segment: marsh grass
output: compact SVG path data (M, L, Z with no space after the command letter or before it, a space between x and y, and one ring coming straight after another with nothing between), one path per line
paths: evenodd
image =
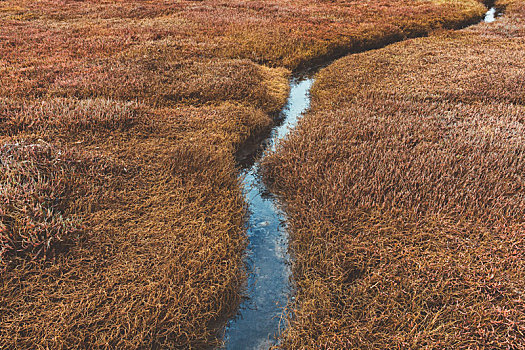
M39 140L34 143L23 141L3 144L0 150L1 183L0 194L2 206L0 214L1 246L0 264L5 267L13 256L33 259L48 258L78 238L82 229L82 223L71 214L76 209L74 202L80 196L91 197L92 201L103 199L92 191L95 186L105 180L105 174L124 172L118 165L76 152L64 150ZM84 205L91 205L86 197Z
M459 32L444 32L341 59L320 72L312 91L312 110L274 154L266 158L265 175L275 191L285 200L291 226L294 277L297 289L282 347L292 349L306 348L427 349L523 349L525 325L523 297L525 218L523 99L523 6L508 6L503 24L480 24Z
M236 312L244 279L245 209L234 156L247 142L270 129L273 115L281 109L287 96L290 70L343 53L382 45L411 36L422 35L438 28L465 25L482 17L485 8L474 0L447 2L382 0L373 4L356 1L263 1L259 2L229 1L61 1L3 0L0 5L0 141L2 165L1 182L2 273L0 287L0 348L202 348L220 344L217 324Z

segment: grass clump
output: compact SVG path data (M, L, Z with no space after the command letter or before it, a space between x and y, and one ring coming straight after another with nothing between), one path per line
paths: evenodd
M0 196L1 200L0 215L1 244L0 265L4 268L16 257L33 259L48 258L79 237L83 226L80 221L70 214L75 205L76 197L94 195L90 190L104 174L119 171L118 168L95 158L88 158L76 152L54 146L40 140L34 143L23 141L5 143L0 148ZM90 182L85 181L91 176Z
M523 12L512 10L501 19L508 27L483 23L456 33L439 33L426 38L410 40L381 49L344 58L321 71L313 90L312 109L290 136L265 163L266 176L285 201L290 221L297 293L282 348L443 349L521 349L525 347L523 334L525 327L523 291L525 224L524 167L523 90L515 80L523 70L524 48L521 34Z
M284 66L294 70L339 57L349 53L380 47L406 38L424 35L441 28L459 28L480 20L487 9L477 0L459 1L411 1L376 1L372 4L355 1L348 2L328 1L313 3L306 1L295 2L293 6L282 4L274 6L272 17L254 20L250 18L230 26L227 30L225 38L228 45L219 48L219 54L234 58L248 58L261 63L273 66Z
M20 144L5 144L0 149L0 196L2 204L0 215L1 247L0 261L2 265L6 263L5 255L14 254L25 254L34 258L50 255L57 244L64 241L64 239L77 233L80 229L79 223L63 217L63 201L70 193L73 182L69 177L63 177L67 161L61 161L58 152L47 145L39 144L28 145Z

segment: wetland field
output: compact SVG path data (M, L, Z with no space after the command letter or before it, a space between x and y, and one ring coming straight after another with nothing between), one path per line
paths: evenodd
M486 2L475 0L196 0L0 0L0 349L525 349L525 2L514 0Z

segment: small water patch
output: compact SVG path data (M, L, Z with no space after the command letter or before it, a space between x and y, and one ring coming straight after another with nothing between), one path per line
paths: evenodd
M491 23L495 21L497 17L501 15L495 7L491 7L486 13L484 18L484 22L489 23Z

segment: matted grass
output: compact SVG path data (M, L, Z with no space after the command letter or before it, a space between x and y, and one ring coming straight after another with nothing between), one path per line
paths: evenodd
M201 348L221 343L217 331L226 317L235 312L241 296L244 278L245 212L234 156L245 143L272 126L272 116L285 104L290 70L343 53L386 44L443 27L457 27L480 19L485 8L474 0L448 2L384 0L372 4L359 1L120 1L66 1L0 0L0 133L1 187L2 273L0 280L0 348Z
M286 202L286 210L290 220L294 261L293 272L298 290L282 348L443 349L525 349L525 300L523 296L525 276L525 195L523 174L525 170L524 87L525 56L523 4L516 2L507 7L506 16L493 24L483 23L459 32L445 32L392 45L386 48L343 58L320 72L313 90L312 110L300 121L299 126L265 163L266 176Z

